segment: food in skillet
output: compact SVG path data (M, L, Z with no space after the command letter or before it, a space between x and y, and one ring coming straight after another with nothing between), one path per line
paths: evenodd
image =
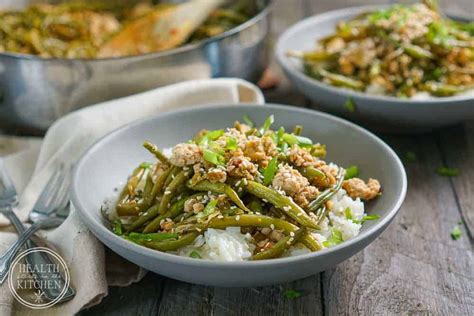
M388 8L362 14L352 20L339 22L336 28L336 33L320 40L315 51L290 51L288 55L303 59L305 74L334 86L343 87L370 94L394 96L404 98L442 97L472 92L474 87L474 24L457 22L446 18L438 9L435 1L425 1L411 5L394 5Z
M47 58L93 58L116 57L148 53L173 48L180 45L153 46L149 42L137 43L138 49L131 50L126 47L120 47L121 42L126 45L127 41L119 41L115 38L124 38L132 29L148 30L153 28L160 18L173 11L177 6L171 3L162 3L155 5L150 1L72 1L54 5L44 3L31 5L22 11L0 11L0 52L10 52L36 55ZM247 0L242 0L229 6L217 9L185 40L185 44L202 40L218 35L248 20L255 11L255 2ZM138 39L148 40L150 36L137 36Z
M324 146L300 135L303 127L298 126L290 133L282 127L272 131L273 116L269 116L261 127L256 128L248 117L245 123L236 122L234 127L223 130L202 130L190 141L178 144L171 149L169 156L147 141L144 145L158 160L154 163L142 163L134 170L115 202L108 202L102 209L104 216L111 222L115 233L130 241L146 247L183 256L219 261L261 260L312 252L341 243L358 235L364 221L379 218L375 215L365 215L364 203L379 196L382 189L378 180L369 178L367 182L356 177L358 172L356 167L345 168L324 161L326 150Z

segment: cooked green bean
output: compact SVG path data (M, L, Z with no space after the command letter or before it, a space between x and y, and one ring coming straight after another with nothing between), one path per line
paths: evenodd
M149 248L152 248L161 251L175 251L182 247L183 247L192 243L196 238L199 234L198 232L190 232L183 236L182 236L177 240L152 241L145 241L144 240L143 245Z
M324 181L326 178L326 174L322 171L312 166L307 166L309 167L300 168L298 169L303 176L304 176L310 180L310 181L316 178L320 181Z
M286 196L284 196L272 189L265 186L254 181L249 181L246 190L250 193L262 199L262 200L266 200L272 204L276 207L280 209L286 214L302 225L314 229L319 229L319 227L303 209L290 199Z
M170 164L170 163L167 157L162 153L161 152L156 145L151 143L147 141L142 145L160 161L165 164Z
M126 238L138 244L142 244L145 242L156 241L154 242L161 241L162 241L170 239L178 239L179 236L177 234L167 233L150 233L146 234L142 233L131 232Z
M275 244L270 248L256 254L251 257L251 260L263 260L275 258L278 258L292 246L298 242L302 238L306 232L306 228L301 228L295 232L291 232L288 236L284 237Z
M196 193L198 194L190 195L192 196L182 198L172 205L172 206L169 211L164 214L160 215L156 217L144 228L143 232L145 233L149 233L157 231L160 227L161 221L166 219L169 218L173 218L177 216L183 212L185 203L187 200L199 197L203 197L204 193Z
M326 190L321 193L315 200L311 201L308 207L309 212L314 212L318 209L337 192L341 187L344 180L344 178L345 172L343 168L339 168L337 177L337 181L335 185L333 187Z
M198 183L193 185L188 181L188 187L194 190L199 191L208 191L219 194L226 194L229 199L233 202L240 208L248 212L252 211L246 207L236 192L229 185L222 183L218 182L214 183L207 180L203 180Z
M189 177L188 172L183 170L183 171L179 172L165 189L163 196L160 202L159 209L159 214L163 214L169 209L171 201L178 188L184 184L187 180Z
M261 214L264 212L262 203L261 201L257 199L253 199L249 204L248 202L248 207L251 211L255 213L259 213Z
M140 216L131 224L127 230L129 232L134 230L159 215L159 206L160 205L156 204L155 205L151 207Z
M117 214L120 216L131 216L140 214L140 209L138 206L138 202L134 200L129 201L129 199L134 197L136 193L136 189L140 182L142 178L145 174L146 169L141 165L135 169L121 192L116 206Z

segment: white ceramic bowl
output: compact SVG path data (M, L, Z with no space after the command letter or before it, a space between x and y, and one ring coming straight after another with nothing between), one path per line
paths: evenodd
M324 110L365 124L378 130L399 133L426 131L439 127L453 124L474 118L474 96L458 96L438 98L432 98L428 100L419 100L403 99L387 96L376 96L332 86L307 76L304 72L301 61L286 55L289 50L313 50L317 41L322 38L334 33L337 22L351 19L363 12L371 11L381 7L366 6L362 7L355 7L332 11L305 19L292 26L279 37L276 48L276 57L280 65L295 87L312 100ZM343 106L349 98L353 99L356 109L352 114Z
M279 105L248 105L241 106L202 107L169 113L137 122L114 131L97 142L87 151L77 164L74 172L72 184L72 202L87 226L104 244L123 257L151 271L176 279L188 282L216 286L257 286L284 282L302 278L332 267L363 249L381 233L395 216L405 197L407 183L404 168L396 154L381 140L369 132L351 123L333 116L314 111ZM223 128L233 125L234 121L241 118L246 113L260 123L271 114L275 115L275 126L283 126L289 129L298 124L304 126L304 135L327 145L328 160L344 166L358 164L363 178L372 177L379 179L383 186L383 195L367 205L367 209L381 215L379 220L367 222L363 227L359 236L335 247L318 252L294 257L252 262L221 263L178 256L152 250L124 240L110 231L101 215L100 208L104 200L112 194L115 187L126 179L131 170L141 162L153 160L142 146L143 140L149 140L157 144L160 148L169 147L189 139L202 128L212 129Z

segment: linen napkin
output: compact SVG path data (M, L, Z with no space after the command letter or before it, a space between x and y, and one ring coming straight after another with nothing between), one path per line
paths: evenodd
M22 221L26 221L28 214L53 171L62 163L74 163L91 144L104 135L117 128L135 120L159 113L192 106L248 103L261 104L265 101L260 90L252 84L239 79L210 79L184 82L127 97L101 103L71 113L60 119L50 127L43 140L0 137L0 154L2 150L16 152L5 156L6 165L20 194L19 206L15 211ZM108 285L126 286L141 279L146 274L144 270L105 250L103 246L82 223L76 212L73 208L68 218L61 226L54 230L42 233L41 237L64 258L69 268L71 276L71 284L77 292L75 298L69 302L40 311L28 309L14 300L6 283L0 287L0 315L32 314L63 315L71 315L86 307L99 303L107 294ZM0 217L0 253L4 252L16 238L5 218Z

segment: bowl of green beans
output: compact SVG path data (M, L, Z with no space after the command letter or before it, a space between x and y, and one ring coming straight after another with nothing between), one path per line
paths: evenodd
M127 125L109 134L91 146L76 165L72 182L72 202L87 226L104 244L126 259L146 269L181 281L214 286L258 286L285 282L305 277L332 267L366 247L385 229L398 212L406 193L406 173L398 157L388 145L371 133L347 121L320 112L279 105L203 106L164 114Z
M276 49L277 60L287 76L299 90L324 110L364 124L378 130L397 133L428 131L474 118L474 33L473 24L447 18L436 6L433 1L423 1L415 4L405 5L352 7L328 12L307 18L292 26L280 36Z

